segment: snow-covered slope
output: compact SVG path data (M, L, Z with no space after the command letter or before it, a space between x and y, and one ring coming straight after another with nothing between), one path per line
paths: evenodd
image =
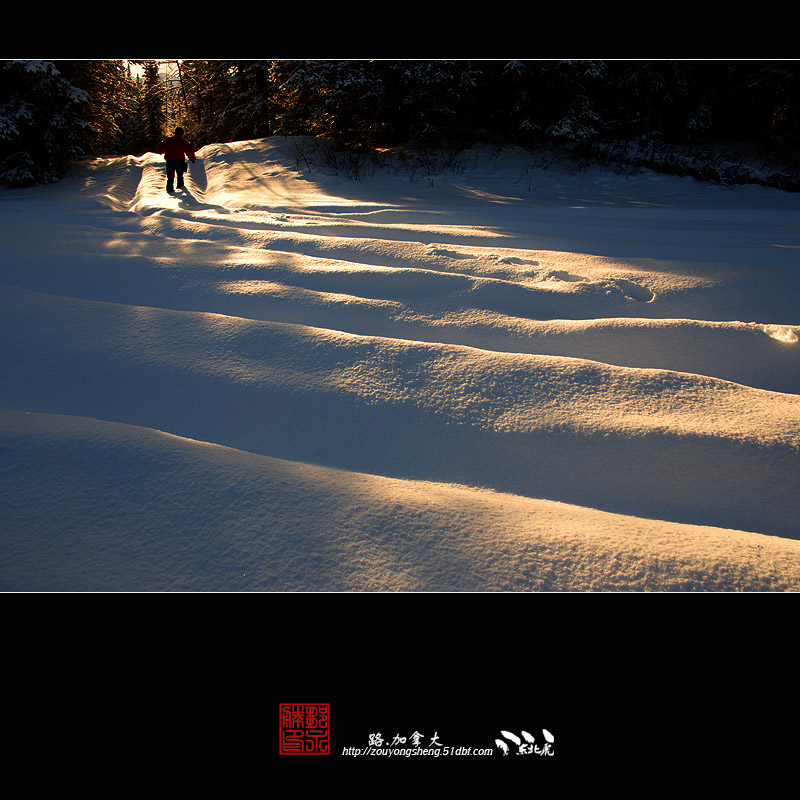
M2 533L0 588L7 590L471 590L780 590L800 588L800 343L799 197L759 187L721 188L665 176L531 170L525 153L475 151L466 170L421 180L387 169L357 183L305 167L291 140L271 139L204 147L181 194L165 194L162 161L155 154L87 162L59 186L0 193Z

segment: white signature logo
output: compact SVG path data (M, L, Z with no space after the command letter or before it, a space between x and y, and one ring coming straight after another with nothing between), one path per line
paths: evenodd
M521 737L513 733L502 730L500 732L503 737L517 746L517 755L530 755L534 754L544 756L553 756L554 752L552 748L554 741L553 735L547 730L543 728L542 733L544 741L541 747L537 745L534 737L526 731L521 731ZM502 750L504 755L509 755L510 749L509 744L502 739L495 739L495 744Z

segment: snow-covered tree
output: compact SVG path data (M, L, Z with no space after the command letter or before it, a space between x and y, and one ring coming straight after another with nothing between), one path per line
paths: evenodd
M469 106L464 101L470 81L460 82L463 71L468 68L468 63L449 60L397 62L395 68L399 78L396 83L402 129L409 139L424 144L433 144L457 137L469 127L461 113Z
M386 94L381 72L374 62L356 61L279 61L272 64L271 84L275 93L275 120L276 132L289 135L301 134L328 137L350 146L372 145L384 108Z
M83 60L79 61L57 61L56 66L64 78L87 93L89 99L80 109L81 116L92 127L86 141L86 147L89 154L100 155L122 154L140 149L143 136L143 125L138 106L138 87L131 75L129 65L121 60Z
M88 93L66 81L52 61L5 61L0 64L0 183L17 186L54 182L66 175L72 160L85 153L85 135L91 130L88 122L79 116L78 111L89 99Z
M272 75L271 62L263 61L237 61L227 68L227 86L230 99L222 115L222 124L230 139L237 140L259 138L272 135L275 109L275 89Z
M169 124L182 124L195 145L277 135L319 136L351 149L409 144L428 147L472 144L481 140L534 147L551 144L579 147L584 159L605 148L615 155L657 147L696 146L722 139L742 139L795 158L800 142L800 69L795 62L622 60L612 61L534 59L530 60L192 60L180 62ZM78 153L113 155L152 149L165 132L165 83L156 61L139 61L143 74L134 81L123 61L0 62L0 177L6 184L55 180Z
M603 62L585 61L532 60L505 62L495 79L498 100L497 117L505 127L508 136L523 144L548 140L561 144L584 144L597 138L604 130L604 121L598 106L599 89L605 79L605 66Z

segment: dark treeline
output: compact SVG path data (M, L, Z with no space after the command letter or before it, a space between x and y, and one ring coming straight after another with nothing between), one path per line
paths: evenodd
M796 190L800 147L800 67L796 61L683 61L303 60L193 60L174 63L169 85L156 62L82 60L45 62L4 61L0 70L0 180L9 186L49 182L63 177L72 161L82 156L137 154L153 149L157 140L178 123L196 145L281 135L321 137L344 149L359 150L404 146L424 148L463 147L478 143L511 144L529 148L563 148L576 158L620 162L722 180L720 171L698 156L723 143L736 143L736 153L755 153L776 177L772 184ZM752 171L741 170L740 180L754 179Z

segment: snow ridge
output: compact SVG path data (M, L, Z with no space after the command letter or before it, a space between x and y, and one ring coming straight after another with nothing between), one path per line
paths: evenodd
M800 379L796 197L759 186L729 191L662 176L546 173L520 184L525 154L476 152L473 171L420 184L384 173L356 183L299 167L290 141L268 139L206 146L190 168L185 192L166 195L161 161L155 154L88 161L60 185L0 194L3 253L0 300L3 380L0 396L7 555L0 566L0 588L16 590L365 591L780 591L799 588Z

